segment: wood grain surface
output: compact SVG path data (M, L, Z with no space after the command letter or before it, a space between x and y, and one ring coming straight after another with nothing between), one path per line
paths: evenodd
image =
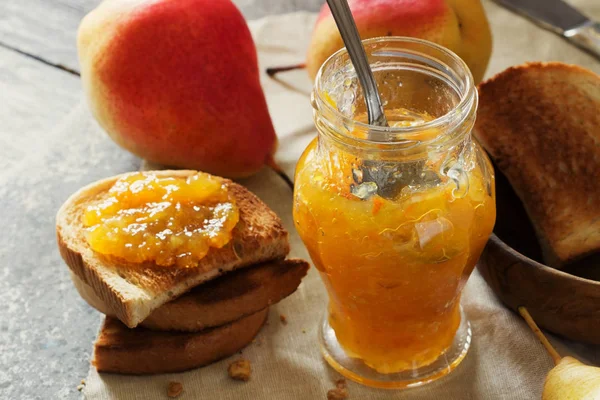
M0 44L14 48L42 58L52 63L65 66L75 70L79 69L75 44L77 28L81 19L98 4L100 0L1 0L0 5ZM233 0L247 19L254 19L269 15L279 14L301 10L316 11L324 4L325 0Z

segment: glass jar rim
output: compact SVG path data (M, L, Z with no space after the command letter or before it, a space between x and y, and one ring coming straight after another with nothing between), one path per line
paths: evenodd
M359 121L347 116L327 101L321 89L322 76L325 69L332 61L347 53L345 46L332 54L320 67L315 79L314 95L318 98L320 104L337 119L341 120L346 125L352 125L361 129L380 135L390 135L399 136L401 141L410 140L412 135L427 129L433 129L452 124L453 121L458 124L467 117L473 105L477 100L477 93L472 75L468 66L457 54L446 48L433 42L418 38L399 36L386 36L366 39L362 41L364 47L380 43L400 44L405 43L423 45L439 52L448 57L458 65L465 73L464 89L458 93L460 100L446 113L434 119L415 126L389 127L378 126ZM452 70L446 63L431 56L422 54L419 58L432 60L437 64ZM393 144L396 140L390 142L389 139L383 141L353 137L352 139L367 143L388 143ZM456 122L458 109L462 117ZM314 108L319 111L316 107L313 102Z

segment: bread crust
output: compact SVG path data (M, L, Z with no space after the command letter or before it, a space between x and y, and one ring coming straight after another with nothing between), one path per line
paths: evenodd
M141 328L129 329L117 319L110 317L106 317L94 346L94 357L92 363L99 372L126 374L158 374L184 371L206 365L234 354L249 344L257 334L266 321L269 309L265 309L223 326L195 333L173 332L162 332Z
M93 290L95 294L117 318L130 328L135 327L158 308L198 285L229 271L266 261L282 259L289 253L288 235L278 216L253 194L240 185L225 179L224 183L235 197L240 213L240 220L233 232L233 239L221 249L211 249L196 267L184 268L159 266L151 262L140 264L130 263L119 259L106 257L93 251L88 244L81 218L86 207L106 193L123 174L92 183L73 194L58 211L56 222L57 241L61 255L73 273ZM196 171L181 171L164 170L160 171L148 171L160 177L179 177L184 178L196 173Z
M212 327L222 325L257 312L281 300L294 292L307 272L309 265L305 260L292 259L265 263L238 270L198 286L176 299L161 306L139 325L153 330L197 332ZM75 275L71 274L75 286L82 297L93 307L110 316L110 311L88 286Z
M536 230L547 264L559 267L600 249L600 77L592 72L578 66L554 63L531 63L510 68L481 84L479 88L480 104L474 132L499 169L505 174L521 200Z

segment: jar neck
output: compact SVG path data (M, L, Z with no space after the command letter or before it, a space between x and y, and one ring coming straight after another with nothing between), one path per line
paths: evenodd
M314 117L318 133L319 147L330 151L339 150L352 154L363 159L375 159L395 161L410 161L421 159L431 158L433 154L439 154L455 152L459 153L473 141L471 133L475 120L475 106L472 111L459 120L448 126L439 126L431 133L431 129L414 131L414 138L404 138L400 140L391 140L387 142L381 142L355 137L352 128L341 124L337 125L332 123L315 110Z
M334 146L361 157L398 160L403 159L427 158L433 152L438 153L451 152L471 141L471 130L474 124L477 105L477 94L468 66L457 56L448 50L429 42L410 38L378 38L364 41L365 50L372 68L391 127L379 127L365 123L366 108L362 90L346 51L342 49L325 62L317 76L312 96L315 121L322 145L329 147Z

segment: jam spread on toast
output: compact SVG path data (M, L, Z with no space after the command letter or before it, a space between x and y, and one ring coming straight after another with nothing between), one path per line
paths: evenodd
M149 261L161 266L193 267L207 254L210 248L221 248L231 240L233 230L239 220L239 210L232 195L228 190L222 179L200 172L186 178L174 177L159 177L152 173L139 172L126 175L118 179L102 199L86 208L83 217L83 223L87 228L87 241L94 251L109 256L117 257L133 263L141 263Z

